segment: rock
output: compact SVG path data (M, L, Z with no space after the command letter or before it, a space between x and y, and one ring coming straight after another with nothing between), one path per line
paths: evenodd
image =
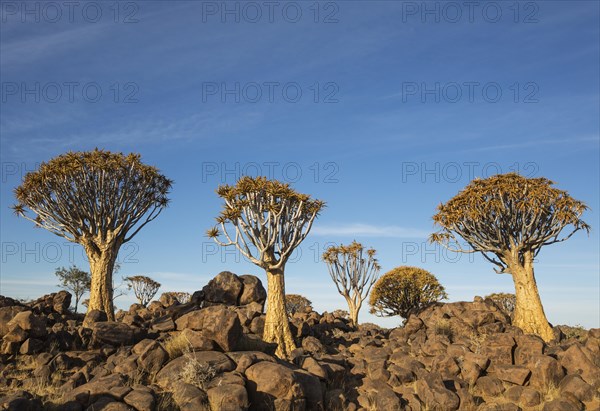
M69 308L71 303L72 295L67 291L63 290L53 295L52 304L53 310L60 314L66 314L70 313Z
M542 355L545 347L545 343L540 337L530 334L525 335L520 335L514 336L517 344L514 354L514 363L517 365L528 365L535 357Z
M213 351L218 348L214 341L204 335L202 331L195 331L191 329L187 328L181 331L182 338L188 342L191 350L196 351Z
M43 342L37 339L31 338L29 338L21 345L19 353L24 354L35 354L41 352L44 346Z
M199 368L212 369L216 374L231 371L236 368L234 364L225 354L214 351L202 351L195 352L181 356L167 363L158 373L156 377L156 383L163 388L168 389L174 381L180 380L182 372L188 363L192 362L198 365Z
M584 402L591 401L594 397L594 388L590 385L585 382L578 374L571 374L563 378L560 384L559 389L561 394L567 392L572 394L580 401Z
M257 410L267 410L278 409L277 406L286 407L290 407L297 406L304 403L305 392L296 374L289 368L277 363L263 361L250 366L246 371L248 395L253 408Z
M488 374L492 373L501 380L514 384L519 385L524 385L532 372L527 368L522 366L506 365L497 365L488 370Z
M491 376L485 376L478 379L476 383L476 386L479 390L482 393L486 396L496 397L504 392L504 387L502 383L498 378Z
M140 331L137 327L133 327L119 322L105 321L107 322L98 322L94 323L92 328L93 332L92 336L93 344L97 345L104 344L108 344L114 346L133 345L140 336Z
M46 325L46 321L45 317L34 315L33 311L25 311L17 313L9 322L8 325L8 329L11 330L16 326L20 327L20 328L26 332L29 337L36 338L44 338L47 334Z
M304 358L301 364L302 368L321 379L325 381L328 377L327 371L312 357L309 356Z
M586 347L582 347L579 343L575 343L568 348L560 357L560 364L566 369L569 374L580 374L583 380L589 384L595 386L600 383L600 368L593 363L589 358L593 356L588 352L588 356L583 350L587 351Z
M99 322L103 322L108 320L106 313L98 310L90 310L85 316L83 323L83 327L90 328L92 328L95 323Z
M239 305L246 305L255 302L263 306L266 300L267 295L266 291L258 277L251 275L243 275L239 276L243 283L243 287L241 295L239 299Z
M456 410L459 408L460 402L459 397L454 393L445 387L441 375L438 373L433 372L427 374L416 382L416 393L429 409L442 409L450 411Z
M481 353L489 358L492 364L496 364L513 365L513 350L515 346L515 340L510 334L493 334L492 335L488 335L484 343L481 348Z
M561 399L555 399L551 401L546 403L541 411L579 411L582 409L568 401Z
M21 343L25 341L28 337L28 333L19 326L17 325L11 325L11 329L8 333L3 336L3 342L10 343Z
M168 353L165 350L160 343L150 339L144 339L137 344L132 348L132 352L138 355L137 362L139 368L151 374L158 372L169 359Z
M188 328L194 330L202 331L204 336L216 342L225 352L234 351L238 340L242 334L242 327L238 316L235 311L226 307L221 305L217 305L188 313L176 320L177 329L182 330Z
M39 399L35 398L28 392L20 390L13 393L0 398L0 409L8 411L41 411L43 408L42 403Z
M191 411L196 410L205 410L208 402L207 394L199 388L193 385L180 381L173 381L172 391L174 400L181 410L187 410Z
M154 396L152 394L151 390L147 389L143 389L134 387L132 391L127 394L124 398L124 402L134 408L138 411L154 411L156 407Z
M213 303L229 305L233 305L234 306L239 305L239 298L241 294L243 286L242 280L236 275L227 271L223 271L211 280L202 290L204 294L204 300Z
M302 339L302 348L307 352L314 355L323 354L327 352L324 346L321 341L314 337L310 336Z
M208 399L211 409L223 411L239 411L246 410L249 405L247 390L243 386L235 384L224 384L217 387L207 390Z
M108 395L113 401L116 400L121 401L128 394L132 391L132 388L125 385L125 378L119 374L111 374L101 377L97 377L92 380L91 381L65 393L63 400L67 402L72 400L77 401L85 405L92 405L87 402L89 401L96 401L98 397Z
M0 338L4 337L9 331L8 323L13 319L15 315L26 310L26 308L22 306L4 306L0 308Z
M530 385L533 387L543 389L549 386L558 386L565 374L563 369L557 360L549 356L539 355L531 358L528 366L532 373L530 380Z

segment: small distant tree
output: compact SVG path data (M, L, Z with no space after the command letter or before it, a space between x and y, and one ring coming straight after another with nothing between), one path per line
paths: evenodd
M157 168L143 164L139 154L124 154L95 149L88 152L69 152L40 165L38 170L26 174L21 185L14 190L17 202L13 209L17 215L31 221L37 226L45 229L72 242L81 244L84 248L90 264L91 281L88 311L95 310L105 312L109 320L114 320L113 290L112 273L120 246L132 239L146 224L155 219L168 204L167 195L173 182L161 174Z
M371 293L369 302L372 308L370 312L378 316L400 316L406 320L411 313L416 313L431 304L447 298L447 295L444 288L433 274L421 268L406 266L402 266L393 269L382 276L375 284Z
M489 261L498 267L494 270L499 274L507 273L511 275L515 286L516 303L512 323L527 333L537 334L545 341L554 340L554 334L545 315L534 275L534 259L544 246L564 241L580 230L589 231L591 227L580 218L588 208L583 202L573 199L567 192L553 187L553 182L545 178L527 178L514 173L493 176L486 179L475 179L462 191L446 203L438 206L438 213L432 218L442 229L430 237L430 241L439 243L453 251L467 253L479 252ZM457 236L463 238L471 248L465 250L459 246ZM568 226L572 227L569 234L561 236L561 232Z
M267 308L263 338L267 342L277 343L276 355L281 358L289 358L296 347L289 325L285 302L285 284L284 275L285 265L294 250L307 236L315 219L324 206L324 202L311 199L309 195L298 193L287 184L261 177L254 178L246 176L240 179L235 186L224 185L218 188L217 193L224 201L223 209L217 219L217 226L207 231L207 235L222 246L235 246L250 261L265 270L267 275ZM225 237L225 242L218 239L222 233ZM230 228L227 232L227 223Z
M291 315L293 315L297 312L302 312L309 308L312 309L312 302L305 297L301 295L297 294L286 294L285 296L286 308L287 312Z
M375 257L376 252L373 248L365 250L360 243L353 241L350 245L346 246L342 245L329 247L321 258L326 262L331 277L334 282L339 293L346 299L349 309L350 319L353 326L358 326L358 316L363 302L367 297L373 285L377 279L380 269L377 259Z
M516 304L516 298L515 294L507 293L492 293L484 298L491 301L496 305L509 316L512 318Z
M75 305L74 312L77 313L79 302L82 296L90 289L91 283L91 277L89 273L80 269L74 265L69 268L61 267L56 269L55 274L60 280L60 286L72 292L75 297Z
M161 284L148 277L139 275L141 276L137 276L125 277L124 280L127 284L128 289L133 289L135 295L141 305L145 307L152 299L156 294L158 290L161 286Z
M185 304L191 301L191 294L187 292L175 292L171 291L173 292L166 292L162 293L161 298L162 301L163 297L168 300L170 299L174 299L181 304Z

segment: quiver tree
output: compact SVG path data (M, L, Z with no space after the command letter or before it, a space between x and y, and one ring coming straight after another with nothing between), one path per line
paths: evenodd
M161 286L161 284L148 277L139 275L141 276L136 276L126 277L123 279L127 284L128 289L133 289L135 295L141 305L145 307L152 299L154 297Z
M301 194L295 191L287 184L261 177L255 178L244 176L234 186L224 185L218 188L217 193L224 201L223 210L217 219L217 225L206 234L222 246L235 246L249 261L266 270L268 289L266 316L263 340L279 344L275 355L281 358L287 358L296 347L289 326L285 303L285 290L284 273L285 265L295 248L306 238L316 217L325 205L322 201L311 199L309 195ZM224 241L219 240L220 235L225 237Z
M88 152L69 152L40 165L38 170L26 174L21 185L14 191L18 202L13 208L16 214L57 235L83 246L90 262L91 282L88 311L99 310L106 313L109 320L114 320L112 273L119 249L125 243L129 241L148 223L156 218L168 203L167 195L173 182L160 174L157 168L143 164L138 153L126 155L96 149Z
M80 269L74 265L67 269L65 267L57 268L55 274L59 279L61 283L60 286L72 291L75 297L75 305L74 312L77 313L79 302L84 293L90 290L91 282L91 277L89 273Z
M512 323L528 333L537 334L546 341L552 340L554 335L544 312L534 276L534 259L544 246L567 240L578 230L589 231L590 227L580 218L588 207L582 202L574 199L566 192L553 187L553 182L545 178L526 178L514 173L510 173L472 181L466 188L445 204L438 205L438 212L432 219L443 229L430 237L430 241L439 243L451 250L458 252L479 252L489 261L497 266L495 272L511 274L515 286L516 302ZM459 246L457 236L462 237L471 248L466 250ZM560 235L567 226L573 227L567 235Z
M490 301L497 306L507 315L512 318L516 304L516 298L515 294L509 293L493 293L486 296L485 299Z
M376 252L373 248L365 250L361 244L354 241L349 246L330 246L322 256L328 267L329 273L336 286L337 290L346 299L349 309L350 319L354 327L358 326L358 316L363 302L367 297L371 288L377 279L380 269L377 259L375 257Z
M426 270L416 267L402 266L393 269L383 275L375 284L370 296L369 303L372 306L370 312L378 316L400 316L406 320L411 313L417 313L424 308L447 297L444 287L440 284L435 276Z
M285 294L286 309L289 315L293 315L298 312L304 312L308 309L312 309L312 302L307 298L301 295L297 294Z

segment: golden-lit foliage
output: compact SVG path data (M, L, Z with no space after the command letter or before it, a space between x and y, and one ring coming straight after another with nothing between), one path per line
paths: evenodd
M150 302L157 292L161 285L161 284L150 278L145 276L137 275L139 276L135 276L125 277L123 280L126 282L129 289L133 289L135 295L141 305L146 306Z
M329 247L325 252L322 257L326 263L331 277L335 284L338 291L346 300L349 306L351 320L356 326L358 321L358 314L363 302L367 297L371 288L377 279L380 270L380 266L375 256L376 252L373 248L365 249L362 244L355 241L346 246L342 245Z
M40 165L38 170L26 174L21 185L15 189L17 204L13 206L15 213L56 234L74 242L92 241L98 246L117 237L122 243L131 239L143 225L155 218L168 203L167 195L173 182L162 175L158 169L141 163L139 154L122 154L96 149L88 152L68 152ZM125 236L146 214L146 218L129 237ZM34 216L28 216L29 210Z
M304 296L297 294L285 294L286 310L291 316L298 312L303 312L307 309L312 309L312 302Z
M484 298L491 301L502 310L509 316L513 315L516 305L516 298L515 294L509 293L492 293Z
M406 266L402 266L393 269L386 273L376 282L370 295L369 303L372 307L370 312L379 316L393 316L398 315L404 318L408 318L409 314L417 312L430 304L448 298L445 290L433 274L421 268Z
M543 246L566 240L575 232L582 229L589 232L590 227L580 218L587 208L583 202L573 199L567 192L553 187L553 182L545 178L527 178L514 173L509 173L482 179L475 179L462 191L446 203L438 205L438 212L432 220L443 229L430 237L430 241L439 243L457 252L480 252L490 261L499 267L498 272L505 272L510 260L516 257L522 266L524 259L524 254L530 252L535 256ZM453 247L459 241L455 235L462 237L473 250L464 250L457 246ZM567 225L573 225L573 230L567 235L559 239L560 234Z
M265 177L254 177L244 176L234 185L221 185L216 192L225 201L220 215L216 218L217 226L208 230L207 235L222 246L236 245L245 257L254 263L264 268L282 268L293 250L307 235L315 218L324 207L324 201L311 199L309 195L298 193L287 184L274 180L269 180ZM234 228L235 234L232 239L225 224L231 224ZM218 240L221 235L225 236L226 242Z

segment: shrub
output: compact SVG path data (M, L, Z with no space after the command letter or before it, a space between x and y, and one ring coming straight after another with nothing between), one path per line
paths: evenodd
M371 293L369 302L372 308L370 312L379 316L393 316L398 315L406 319L412 313L421 310L430 304L447 298L447 295L444 288L438 281L434 275L423 269L415 267L402 266L391 270L382 276L375 284Z
M286 309L289 315L293 315L298 312L303 312L307 309L312 309L312 302L305 297L301 295L297 294L285 294Z

